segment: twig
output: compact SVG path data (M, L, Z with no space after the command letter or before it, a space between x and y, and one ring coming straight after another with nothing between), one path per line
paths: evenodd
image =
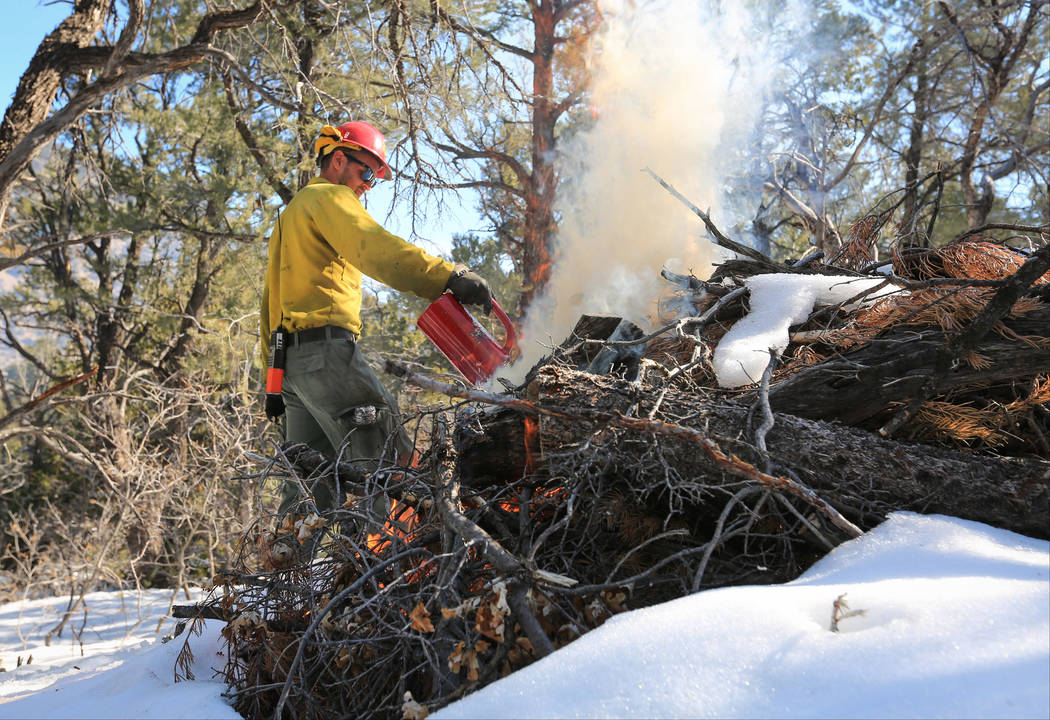
M1041 225L1035 226L1016 224L991 223L970 229L954 238L951 242L958 242L969 237L991 230L1010 230L1022 233L1030 233L1042 235L1046 235L1050 234L1050 224L1045 223Z
M909 290L917 290L935 287L1002 287L1010 283L1010 278L989 279L963 278L931 278L923 280L912 280L901 277L895 274L885 275L887 282Z
M829 540L800 512L785 498L781 495L776 495L778 501L809 529L812 534L823 543L828 551L835 549L835 544Z
M689 536L689 531L683 528L677 528L652 536L629 550L623 555L619 559L616 564L608 574L605 580L606 584L611 584L616 573L631 556L645 547L653 543L670 537Z
M766 472L771 472L771 463L766 445L766 435L774 427L775 419L770 406L769 397L770 382L773 371L777 364L778 358L776 350L769 348L770 360L762 375L757 402L763 413L763 422L755 432L755 443L764 460Z
M686 548L668 556L664 557L654 564L633 576L607 583L584 585L579 585L569 588L556 588L556 592L562 595L572 597L583 597L614 588L632 586L653 575L658 571L672 563L680 561L688 557L708 550L712 546L713 540L702 545Z
M838 624L842 620L852 617L865 615L866 611L862 609L856 610L849 610L849 606L845 599L847 593L843 593L837 597L833 603L832 617L830 625L830 632L839 632Z
M724 235L713 222L708 214L699 209L677 190L648 167L642 170L653 177L660 185L691 210L703 221L709 233L719 245L752 259L761 264L781 270L771 259L756 250L736 242Z
M705 550L694 576L692 586L692 593L699 591L703 576L714 550L719 542L723 537L723 530L725 522L733 506L749 495L759 492L759 488L751 487L745 487L733 495L722 510L720 514L710 541L704 546Z

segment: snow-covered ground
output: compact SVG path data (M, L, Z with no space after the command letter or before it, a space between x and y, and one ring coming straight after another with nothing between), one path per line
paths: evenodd
M784 585L718 589L619 616L555 654L436 713L435 718L766 717L844 718L849 717L1050 718L1050 543L954 518L897 513L877 529L836 549L796 581ZM159 640L173 625L154 633L159 615L167 608L168 594L145 593L140 613L132 596L98 593L90 596L83 657L67 635L46 649L42 637L57 619L63 600L14 603L0 607L0 658L8 672L0 673L0 718L235 718L210 670L225 663L215 622L192 643L196 681L174 684L174 659L186 635L163 645ZM849 610L865 612L841 619L838 632L830 632L833 602L843 594ZM33 653L33 664L15 668L17 657Z
M55 637L49 647L43 642L49 630L58 623L67 605L68 597L10 603L0 607L0 666L7 671L0 674L0 718L36 719L51 718L241 718L222 697L226 685L216 679L214 669L225 666L219 622L208 622L202 636L189 638L194 658L191 671L196 680L175 683L175 660L189 631L166 643L160 641L174 629L176 621L166 618L158 632L158 624L166 616L172 591L152 590L141 592L97 592L86 596L88 613L79 644L71 635L70 626L78 630L85 619L82 613L75 614L59 639ZM188 603L181 593L176 602Z

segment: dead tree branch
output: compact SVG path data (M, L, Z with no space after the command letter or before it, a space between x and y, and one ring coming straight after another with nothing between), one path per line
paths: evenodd
M684 196L676 189L648 167L642 170L649 174L666 190L686 206L703 221L709 233L719 245L751 259L761 264L775 268L777 272L783 270L765 255L749 247L736 242L726 237L713 222L708 214L701 210Z

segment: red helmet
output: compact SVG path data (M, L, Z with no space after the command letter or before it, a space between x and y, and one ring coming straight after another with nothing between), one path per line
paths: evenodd
M390 179L392 172L386 160L386 146L384 137L381 132L369 123L361 121L351 121L336 127L327 125L322 128L320 136L315 143L315 153L326 155L337 147L344 147L354 150L360 150L366 152L376 158L380 162L380 167L376 174L379 178Z

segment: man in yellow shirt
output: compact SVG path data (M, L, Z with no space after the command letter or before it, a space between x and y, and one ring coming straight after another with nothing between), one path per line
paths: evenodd
M276 403L267 402L267 413L273 420L285 413L285 442L303 442L326 454L375 466L384 458L406 461L414 446L402 426L395 402L355 347L361 328L362 274L395 288L432 301L448 290L464 303L481 305L486 313L492 308L492 294L485 280L464 266L455 266L386 231L369 215L360 200L380 178L390 178L383 135L370 124L360 121L323 127L315 146L320 172L283 209L269 239L268 264L259 323L265 358L273 331L286 332L286 367L281 395ZM337 501L328 488L317 488L314 495L319 506L332 507ZM296 501L296 488L286 488L282 511Z

